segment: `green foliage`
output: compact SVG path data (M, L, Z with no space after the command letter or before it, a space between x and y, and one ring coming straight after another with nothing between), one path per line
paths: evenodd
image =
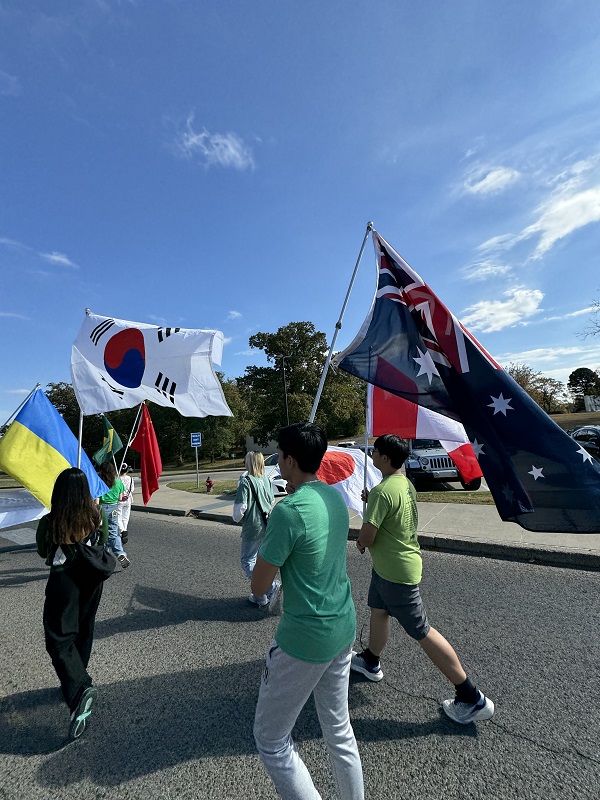
M578 368L569 375L568 384L568 389L573 398L573 404L572 411L577 412L584 410L584 395L600 395L600 372L592 370L588 368Z
M249 366L237 383L250 411L249 432L256 441L264 445L275 436L279 428L287 424L288 414L290 423L304 421L309 418L320 381L328 347L325 334L316 330L311 322L292 322L273 333L260 332L250 337L249 343L252 348L263 350L270 366ZM354 435L364 426L365 385L361 381L343 373L335 373L329 370L315 420L324 427L330 437ZM287 394L287 415L286 410L286 390Z

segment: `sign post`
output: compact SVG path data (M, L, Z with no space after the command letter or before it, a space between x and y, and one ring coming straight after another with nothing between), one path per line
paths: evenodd
M202 446L202 440L201 433L199 432L197 433L191 433L191 446L195 449L196 466L197 486L198 491L200 487L199 476L198 453L198 448Z

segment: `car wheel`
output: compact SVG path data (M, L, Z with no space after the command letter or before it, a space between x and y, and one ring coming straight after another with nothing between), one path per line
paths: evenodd
M461 479L460 481L462 486L464 490L471 491L477 491L481 486L481 478L479 477L470 482L466 482Z

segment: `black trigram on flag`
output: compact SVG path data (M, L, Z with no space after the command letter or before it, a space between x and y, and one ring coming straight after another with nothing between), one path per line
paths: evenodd
M158 338L159 343L161 343L173 333L177 333L181 330L179 327L173 328L167 327L169 328L159 328L157 332Z
M113 319L106 319L95 327L90 334L90 338L95 346L97 346L101 338L115 323Z
M170 400L174 404L175 402L174 397L176 389L176 382L172 381L161 372L159 372L155 383L156 390L162 394L166 398Z
M124 392L115 388L108 382L104 376L100 375L101 379L106 383L110 390L122 398L124 396Z

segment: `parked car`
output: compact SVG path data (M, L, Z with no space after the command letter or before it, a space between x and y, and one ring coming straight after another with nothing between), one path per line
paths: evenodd
M569 435L577 442L594 458L600 461L600 426L589 425L570 430Z
M336 446L340 447L351 448L357 448L356 441L350 440L348 441L339 442Z
M275 496L279 495L286 494L286 480L283 479L278 468L278 452L265 457L265 473L271 481Z
M438 481L460 481L463 489L474 491L481 487L481 478L477 478L469 483L463 481L454 463L438 440L428 439L409 440L409 455L405 464L406 475L416 488L422 484Z

